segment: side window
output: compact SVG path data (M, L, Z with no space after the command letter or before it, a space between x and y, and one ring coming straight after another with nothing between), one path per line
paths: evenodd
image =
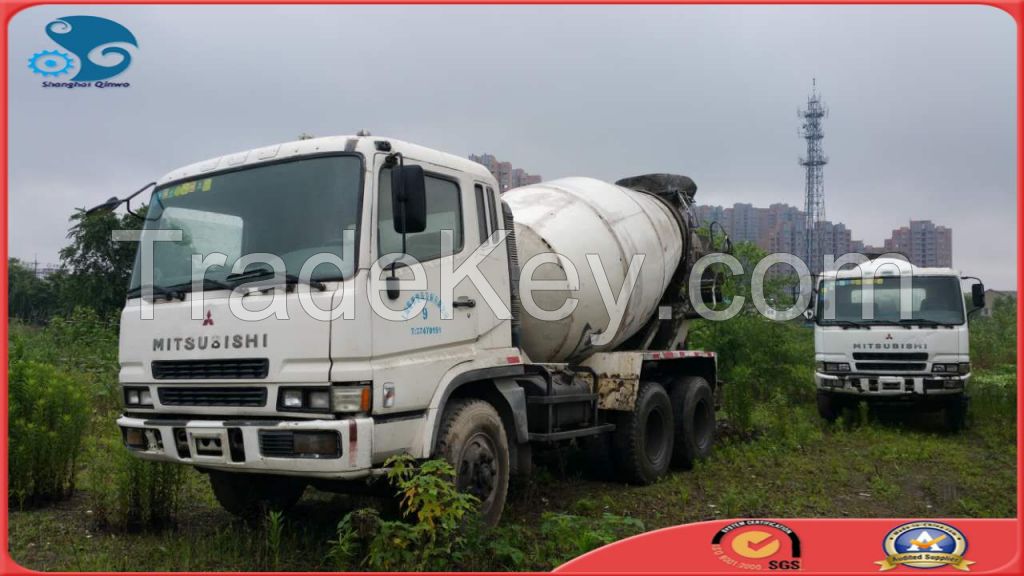
M490 229L492 232L500 228L497 213L494 196L494 192L492 188L488 187L486 191L487 202L490 218Z
M453 234L453 253L459 253L463 246L463 226L462 211L459 187L457 182L428 174L426 178L426 203L427 215L426 228L423 232L407 235L407 253L422 262L441 257L441 230L451 230ZM402 236L395 232L390 191L390 169L383 169L380 174L379 182L378 225L378 253L381 255L402 252Z
M486 202L484 190L482 186L478 184L474 186L477 209L477 214L479 226L479 235L480 243L483 244L487 240L489 235L487 223Z

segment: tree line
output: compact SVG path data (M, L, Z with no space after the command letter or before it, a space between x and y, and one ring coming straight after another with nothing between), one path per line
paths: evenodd
M136 243L115 241L110 237L113 230L139 230L142 226L143 220L129 214L120 215L110 212L88 214L80 210L70 217L70 227L67 235L68 243L60 252L60 265L57 270L42 277L36 275L33 267L16 258L8 258L8 279L9 317L33 324L44 324L54 317L67 317L77 308L92 308L100 317L108 318L118 314L123 307L136 251Z

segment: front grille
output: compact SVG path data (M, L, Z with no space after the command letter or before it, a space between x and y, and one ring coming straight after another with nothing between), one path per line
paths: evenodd
M888 363L874 362L858 362L856 365L857 370L868 371L902 371L906 372L915 371L924 371L926 367L926 363L919 363L897 362Z
M262 387L191 387L187 388L173 387L159 387L158 394L161 404L168 406L219 406L256 407L265 406L267 398L267 389Z
M248 359L217 359L195 360L173 360L153 361L151 366L153 379L262 379L267 377L269 364L268 359L264 358L252 358Z
M885 352L854 352L853 355L854 360L871 360L894 361L926 361L928 358L928 352L923 352L919 353L915 352L895 352L891 353Z

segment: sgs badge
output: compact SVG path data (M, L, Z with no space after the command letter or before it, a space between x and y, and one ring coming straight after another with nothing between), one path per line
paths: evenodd
M783 524L768 520L742 520L726 525L716 533L712 540L712 550L718 559L733 568L751 570L801 570L801 553L799 537L792 529Z

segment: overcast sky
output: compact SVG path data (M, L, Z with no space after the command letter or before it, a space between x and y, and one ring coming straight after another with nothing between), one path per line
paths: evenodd
M608 180L651 171L683 172L697 181L699 203L803 204L803 170L796 161L805 152L795 111L804 103L814 76L830 110L823 147L831 160L825 170L827 218L847 223L856 238L874 245L911 219L930 219L954 229L954 265L1000 289L1016 288L1016 30L1010 15L983 6L859 7L538 6L70 7L42 6L20 12L10 23L10 256L56 264L72 209L129 192L179 166L213 156L293 139L303 131L320 136L367 130L460 154L488 152L547 178L582 174ZM25 63L35 52L59 48L43 32L53 19L80 13L116 19L134 33L140 44L129 69L112 80L132 83L128 89L44 89Z

